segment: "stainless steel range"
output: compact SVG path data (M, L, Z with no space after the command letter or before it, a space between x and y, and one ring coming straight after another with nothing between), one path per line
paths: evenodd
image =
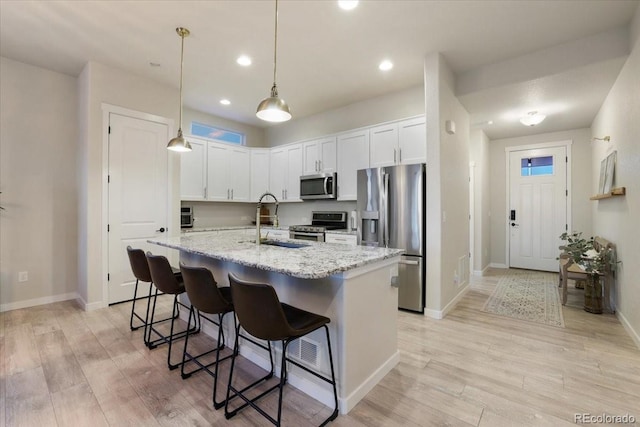
M325 212L312 212L312 223L309 225L294 225L289 227L290 235L291 239L307 240L321 242L325 242L325 233L327 230L348 229L348 216L347 212Z

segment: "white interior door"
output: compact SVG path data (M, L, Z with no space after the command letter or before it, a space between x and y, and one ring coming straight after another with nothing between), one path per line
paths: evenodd
M156 253L167 254L160 246L147 244L147 239L166 233L168 222L168 154L166 146L169 137L167 125L150 121L133 118L111 113L109 117L109 198L108 205L109 225L108 240L109 244L108 259L109 286L108 299L110 304L131 299L133 294L135 279L132 273L126 250L127 245Z
M508 219L510 256L509 267L548 271L557 271L558 263L556 259L561 241L559 237L566 229L567 219L567 148L563 146L510 152L509 157L510 190Z

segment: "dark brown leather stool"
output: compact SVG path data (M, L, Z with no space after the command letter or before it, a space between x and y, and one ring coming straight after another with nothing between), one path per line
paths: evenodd
M166 257L159 255L154 255L147 251L146 256L152 280L156 288L149 324L147 328L148 333L147 336L148 348L153 349L162 344L168 343L168 349L167 362L169 369L174 370L183 363L171 363L171 354L173 341L185 337L187 333L194 333L199 332L200 328L199 323L191 329L174 333L174 326L176 318L179 316L179 306L190 309L190 307L179 301L178 296L185 292L182 275L178 276L175 275ZM158 291L174 296L170 332L167 336L154 327L154 320ZM153 340L151 338L152 332L158 337Z
M232 353L220 359L220 352L225 346L224 332L222 325L225 314L233 311L230 287L218 287L211 271L202 267L191 267L181 264L180 267L184 281L184 285L191 304L184 345L181 373L183 380L189 377L194 373L203 370L210 374L214 379L212 400L214 408L218 409L225 405L225 401L216 402L218 370L219 363L232 357ZM188 341L192 318L195 326L198 322L202 325L202 318L218 326L217 344L215 348L197 355L193 355L188 352ZM208 364L204 364L198 359L211 353L216 352L216 360ZM186 373L185 366L190 362L195 363L198 367ZM217 320L205 315L216 315ZM209 370L213 365L214 371Z
M225 416L228 420L246 406L251 406L276 426L280 426L281 420L283 388L287 380L287 362L291 363L332 385L334 394L335 408L329 417L322 422L321 427L334 420L338 414L338 402L334 368L329 333L327 325L331 319L280 302L273 287L267 284L244 281L237 278L232 274L228 274L235 311L239 322L236 332L238 334L241 327L252 336L261 340L282 342L282 359L279 383L251 399L245 396L245 392L254 385L273 376L273 360L270 343L268 348L271 362L271 372L253 384L239 390L233 387L232 376L238 349L239 336L236 340L229 378L225 410ZM287 356L287 347L293 341L320 328L325 328L331 371L331 378L326 377L298 363ZM279 394L277 418L272 417L256 404L256 401L275 389L279 389ZM240 397L245 403L233 410L229 410L229 400L236 396Z
M132 271L136 280L130 318L130 329L133 331L143 327L145 328L144 337L145 344L148 345L147 338L147 330L149 314L150 302L152 295L153 284L147 260L143 249L134 249L130 246L127 246L127 251ZM147 299L146 313L144 318L135 311L136 301ZM147 296L142 296L138 297L138 288L139 282L145 282L149 283L149 291ZM181 272L172 267L173 273L177 277L181 277ZM159 323L172 319L170 318L156 320L154 323ZM136 318L142 323L134 327L134 318Z

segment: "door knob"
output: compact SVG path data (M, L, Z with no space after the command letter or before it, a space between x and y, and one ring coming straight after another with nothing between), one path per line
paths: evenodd
M518 224L517 224L514 222L512 222L511 225L512 227L516 227L520 225Z
M157 230L156 231L156 232L160 232L161 233L165 232L165 228L163 227L162 227Z

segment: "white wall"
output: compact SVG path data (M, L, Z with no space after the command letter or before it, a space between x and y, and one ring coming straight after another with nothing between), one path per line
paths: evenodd
M619 317L640 348L640 262L640 228L639 224L640 211L640 8L637 8L632 26L632 51L614 85L603 104L592 125L592 133L594 137L612 136L610 142L597 141L592 144L592 176L590 182L591 194L597 193L600 161L612 151L617 151L617 160L614 187L625 186L627 192L626 196L590 202L590 208L593 214L593 233L604 237L617 245L618 259L623 262L618 266L616 283L617 291L616 303Z
M230 120L188 108L185 107L183 113L183 134L191 134L191 123L194 122L216 126L228 130L241 132L245 134L246 141L246 145L250 147L265 147L265 129Z
M137 111L177 120L179 115L178 96L178 89L160 84L95 62L90 62L85 67L78 79L78 88L80 95L80 104L84 110L79 111L80 133L78 149L80 153L79 199L78 282L78 290L86 308L94 308L102 306L108 300L103 290L107 272L102 267L103 253L102 246L103 224L103 178L105 174L103 152L103 103L114 105ZM179 154L169 152L169 159L173 174L170 178L172 210L175 214L169 226L170 233L179 233L179 176ZM172 134L177 131L176 127L169 130Z
M427 199L426 203L427 225L427 306L426 315L434 317L443 317L466 289L453 281L458 273L458 258L468 256L469 248L469 130L469 115L454 95L455 78L440 53L427 55L424 62L426 115L427 125ZM457 133L450 135L445 132L445 120L452 120L456 123Z
M494 140L490 142L491 186L491 263L504 266L507 258L506 251L506 231L507 219L506 190L505 147L569 140L573 141L570 149L572 158L571 187L571 229L578 231L582 231L586 237L592 235L591 208L589 198L592 192L590 184L592 179L591 169L584 166L591 164L591 131L587 128L573 130L540 134L522 137Z
M76 144L76 83L72 77L0 57L0 178L1 204L6 210L0 212L0 311L46 303L63 299L75 298L77 283L77 194L76 177L77 171ZM28 271L28 282L17 283L19 271Z
M490 223L490 205L491 195L489 149L489 140L486 134L481 130L472 130L470 140L470 160L475 163L474 174L474 246L473 250L474 256L472 269L474 274L479 275L490 263L491 232Z
M394 120L424 114L424 93L422 85L416 87L386 95L366 100L311 116L304 117L268 127L265 136L266 146L270 147L304 140Z

